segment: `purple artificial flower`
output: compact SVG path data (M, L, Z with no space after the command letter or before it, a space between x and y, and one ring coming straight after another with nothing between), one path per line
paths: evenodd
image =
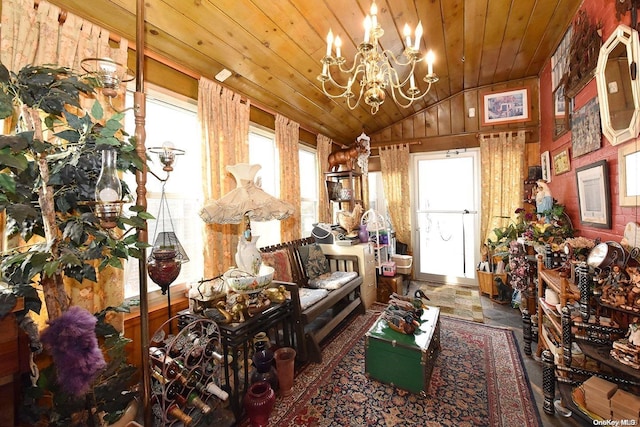
M77 396L85 395L89 390L92 383L99 372L107 366L102 352L99 347L95 331L96 318L90 312L78 306L72 306L59 317L49 322L49 327L42 332L41 340L51 354L56 369L58 383L65 392Z

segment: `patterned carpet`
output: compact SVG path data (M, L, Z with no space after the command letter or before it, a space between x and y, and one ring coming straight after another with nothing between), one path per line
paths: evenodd
M421 288L430 299L429 304L440 308L443 315L467 320L471 320L475 322L483 323L484 319L480 297L480 292L476 289L472 289L457 285L445 285L416 281L411 281L408 294L413 295L414 290Z
M449 426L463 427L494 426L542 426L515 339L511 331L447 317L441 317L441 352L436 361L429 390L426 397L421 397L368 378L365 372L365 333L379 315L379 311L368 310L366 314L356 318L323 348L323 364L307 364L296 375L293 395L285 398L279 396L268 425L293 427L298 426L418 426L422 427ZM381 309L382 305L376 304L374 308Z

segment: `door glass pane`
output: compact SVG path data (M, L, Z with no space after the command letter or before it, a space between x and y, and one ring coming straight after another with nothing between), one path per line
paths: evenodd
M417 209L415 217L417 221L418 230L416 278L455 283L461 278L473 278L475 274L475 252L477 212L476 163L476 155L459 155L453 156L444 153L425 156L416 160L416 193Z

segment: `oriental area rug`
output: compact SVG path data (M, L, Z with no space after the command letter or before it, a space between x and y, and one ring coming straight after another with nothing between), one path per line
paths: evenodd
M436 361L429 389L424 398L367 377L365 373L365 334L381 312L369 309L366 314L355 318L323 347L323 363L304 365L296 375L293 395L286 397L278 397L268 424L279 427L288 426L405 426L427 427L444 426L468 427L489 426L542 426L540 418L512 331L448 317L441 317L441 352ZM380 310L382 306L376 303L372 308Z
M479 290L457 285L436 284L422 281L411 281L407 295L413 295L416 289L420 289L430 298L429 305L439 307L443 316L453 317L483 323L484 319L482 305Z

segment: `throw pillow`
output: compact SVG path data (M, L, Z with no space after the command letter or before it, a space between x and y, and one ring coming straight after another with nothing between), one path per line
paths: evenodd
M274 280L278 281L291 282L293 281L293 277L291 268L291 264L287 250L281 249L271 252L266 252L261 254L263 263L274 268L275 272L274 276Z
M323 252L318 244L312 244L301 246L298 249L301 261L307 275L310 280L330 271L329 263Z

